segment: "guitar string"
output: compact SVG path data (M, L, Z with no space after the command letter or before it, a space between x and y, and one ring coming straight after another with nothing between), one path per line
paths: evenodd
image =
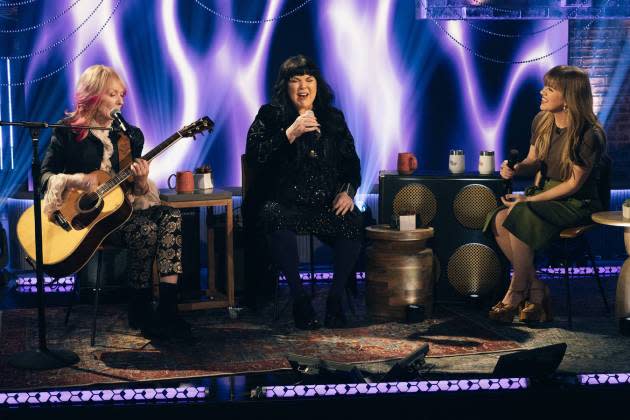
M178 131L172 136L146 154L145 157L149 161L153 159L168 147L169 147L181 138L188 137L201 133L207 129L211 130L212 127L204 120L200 120ZM116 186L120 184L130 176L132 175L130 166L128 166L106 182L97 188L96 192L101 198L112 190ZM191 131L187 137L181 131ZM194 127L198 132L196 133L192 133ZM149 157L152 153L154 155Z
M97 189L97 194L100 190L101 197L109 193L115 187L119 185L132 175L131 171L129 166L111 178ZM163 144L159 145L147 154L148 155L153 152L158 152L148 160L153 159L167 147L171 145L176 141L184 137L178 130L177 134L180 136L173 139L167 139Z

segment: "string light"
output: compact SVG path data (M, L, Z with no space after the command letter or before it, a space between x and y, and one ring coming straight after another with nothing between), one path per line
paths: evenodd
M8 30L4 29L0 29L0 33L18 33L30 31L40 28L47 24L51 23L64 15L74 7L80 0L74 0L76 1L67 7L67 8L57 15L51 18L50 18L45 21L33 26L16 29L12 29Z
M484 60L498 64L508 64L512 65L517 64L527 64L545 59L568 47L569 43L568 42L544 55L526 60L513 61L503 60L487 56L478 52L460 41L456 38L435 19L432 17L428 18L441 29L450 39L476 57ZM582 32L585 33L598 18L602 8L597 15L583 28ZM424 7L425 11L428 11L428 7L423 0L419 0L420 4ZM604 6L611 0L607 0Z
M543 32L545 32L561 24L571 18L575 17L577 14L577 8L574 13L571 17L566 17L560 20L549 26L542 29L526 33L506 34L494 32L481 27L475 25L465 18L460 16L459 19L464 21L468 25L474 29L487 34L499 37L510 38L516 38L528 36L533 36Z
M25 0L23 1L11 3L6 3L0 2L0 7L10 7L21 6L31 4L38 0Z
M64 69L72 63L82 55L94 42L100 35L101 33L110 21L117 10L120 4L121 0L118 0L111 13L103 25L99 29L95 35L88 43L85 47L69 60L61 66L55 70L46 74L46 75L40 77L29 81L25 81L14 83L1 83L0 86L23 86L33 84L50 77L56 74Z
M222 14L210 8L204 4L199 0L195 0L196 3L203 8L216 16L229 21L237 23L252 24L257 24L271 22L279 20L293 14L303 7L307 4L311 2L311 0L306 0L302 3L293 9L288 12L273 18L264 19L256 20L250 20L235 18L228 16Z
M66 41L76 33L80 28L84 26L91 17L95 14L98 9L102 4L104 0L100 0L100 1L97 5L88 16L85 20L84 20L72 31L63 38L44 48L34 52L27 54L20 55L16 56L4 56L0 57L1 59L22 60L27 59L45 52L55 48L59 46Z

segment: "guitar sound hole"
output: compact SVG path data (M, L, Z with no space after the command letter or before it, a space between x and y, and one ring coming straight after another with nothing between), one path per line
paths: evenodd
M89 211L95 209L98 205L100 200L98 194L94 192L90 192L83 195L79 200L78 205L79 209L83 212Z

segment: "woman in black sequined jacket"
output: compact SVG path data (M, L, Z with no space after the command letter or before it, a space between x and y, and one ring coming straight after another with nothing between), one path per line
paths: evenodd
M248 132L246 151L247 166L256 173L254 181L246 190L245 216L247 220L256 220L260 228L266 234L272 258L287 278L294 301L293 310L296 326L305 329L319 328L319 323L310 301L302 287L298 269L297 233L312 233L334 248L334 279L327 300L325 325L332 328L345 326L346 322L342 307L341 298L347 278L352 272L361 247L361 215L355 207L353 199L361 180L359 159L355 149L354 142L341 111L332 106L333 96L332 91L313 62L300 54L282 63L274 90L273 103L262 106Z

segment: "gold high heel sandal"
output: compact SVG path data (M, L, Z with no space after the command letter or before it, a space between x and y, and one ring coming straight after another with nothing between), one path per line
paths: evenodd
M505 304L501 301L492 307L488 314L488 316L491 320L503 323L512 323L516 315L523 309L524 301L525 290L518 290L508 289L508 292L521 295L524 298L516 305L511 305Z
M532 289L529 291L543 291L543 297L541 303L527 301L522 309L519 313L519 319L521 322L532 323L540 323L553 321L553 317L551 307L551 301L549 289L546 285L544 288Z

